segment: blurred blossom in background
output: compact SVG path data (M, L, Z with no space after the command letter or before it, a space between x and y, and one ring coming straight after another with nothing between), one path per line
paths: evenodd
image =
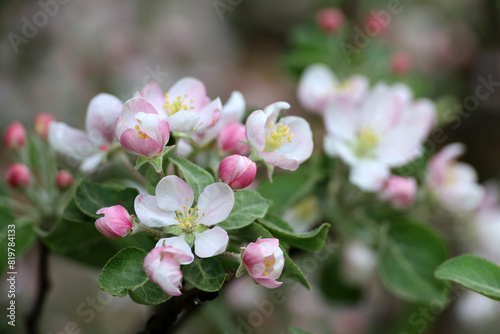
M494 0L476 0L400 1L397 11L390 13L390 1L370 0L356 1L212 0L208 1L186 0L155 1L149 0L69 0L11 1L0 1L1 38L0 43L0 87L1 133L16 119L29 128L36 114L43 111L76 128L84 122L88 101L101 92L112 94L124 102L150 81L157 81L164 91L182 77L191 76L205 82L208 96L218 96L225 102L235 89L244 95L249 112L277 101L288 101L291 105L290 114L306 117L313 128L315 147L321 149L325 132L321 119L302 108L296 93L300 75L308 63L321 62L330 65L342 81L352 74L344 72L348 65L357 74L367 76L372 84L381 80L391 84L400 81L410 86L416 98L434 99L439 119L440 136L432 137L436 149L453 142L464 142L468 149L462 160L476 168L480 181L500 178L500 3ZM178 333L278 333L287 325L308 328L315 333L368 334L374 322L380 330L382 323L401 307L402 303L384 292L377 280L371 278L376 257L370 249L352 242L343 246L342 253L343 263L337 258L327 257L333 268L331 272L310 271L308 277L315 285L312 293L291 285L282 299L273 299L270 291L261 289L248 278L232 282L221 298L206 305L190 323L179 329ZM84 333L124 333L132 329L138 331L150 314L149 309L126 298L110 297L95 286L100 270L87 268L55 256L50 275L54 281L43 317L42 333L61 332L70 324ZM500 309L496 303L482 296L467 292L431 333L494 333L500 322ZM493 184L485 190L493 200L482 204L474 226L467 226L475 240L468 240L470 251L500 263L500 206L497 186ZM351 269L345 280L358 282L364 290L346 289L346 293L361 295L354 299L347 295L344 303L333 302L317 291L323 282L344 272L345 266ZM316 198L306 198L283 214L297 232L306 231L318 223ZM33 253L27 253L19 271L19 312L26 313L33 302ZM364 35L348 54L366 51L363 61L350 60L335 39L340 25L345 33ZM326 57L316 50L311 40L317 35L306 33L311 29L334 42L327 45L334 57ZM380 10L389 13L376 29L370 22L371 12ZM345 20L335 11L332 18L317 13L324 8L341 8ZM0 168L3 172L8 164L1 150ZM1 292L0 301L4 302L7 293ZM1 291L8 289L2 279ZM416 306L408 306L409 315Z

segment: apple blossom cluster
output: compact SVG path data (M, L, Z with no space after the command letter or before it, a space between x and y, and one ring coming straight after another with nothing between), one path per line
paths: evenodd
M51 121L48 139L53 148L64 157L69 165L79 165L80 172L97 173L101 167L110 162L112 156L123 150L139 157L135 169L150 162L161 179L157 182L154 195L141 193L135 199L133 216L120 203L99 209L96 214L102 216L95 221L95 228L108 238L120 238L141 232L159 237L155 248L145 257L143 269L151 281L159 285L169 295L179 295L182 277L180 266L192 263L196 257L203 259L223 254L228 246L229 238L227 231L217 225L225 220L232 211L235 200L234 191L251 187L257 173L257 164L266 165L270 179L275 167L294 171L311 156L313 149L312 131L306 119L295 116L280 117L280 111L291 108L287 102L277 102L250 114L244 124L245 101L241 93L235 91L223 106L219 98L212 99L207 96L205 85L195 78L186 77L176 82L167 92L163 92L157 83L151 82L127 101L121 101L113 95L102 93L91 99L87 110L85 131L73 128L61 122ZM240 263L259 284L271 288L281 285L276 280L283 270L284 260L278 239L262 239L243 248ZM213 155L212 162L224 156L218 167L219 182L206 185L197 197L191 186L176 174L175 168L163 169L163 161L169 154L192 158L204 150ZM10 146L20 145L18 129L14 127ZM58 177L62 186L67 187L70 183L65 174ZM25 176L18 183L26 183Z

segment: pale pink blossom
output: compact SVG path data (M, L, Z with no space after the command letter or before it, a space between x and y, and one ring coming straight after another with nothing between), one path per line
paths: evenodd
M414 178L391 175L387 180L382 190L379 194L379 198L383 201L388 203L397 208L403 209L411 206L414 202L417 190L417 183Z
M428 165L426 183L428 188L442 205L450 210L469 211L477 209L484 194L484 190L482 186L477 183L477 174L473 167L465 163L457 162L457 158L465 152L465 145L458 143L454 143L446 146L439 152L432 157Z
M326 8L319 11L316 16L316 20L318 25L324 32L329 33L333 33L337 32L341 28L342 28L345 22L345 17L343 13L340 9L334 8Z
M223 159L219 166L219 176L222 181L227 184L233 189L241 189L245 188L251 184L254 180L256 175L257 168L255 162L246 157L239 155L235 154L227 157Z
M120 205L116 205L114 206L102 208L97 211L97 214L104 214L104 217L97 219L95 223L95 227L105 236L109 238L120 238L125 237L128 233L132 231L133 227L132 221L132 217L124 207Z
M148 195L138 195L135 200L135 210L139 219L144 225L155 228L177 225L181 228L182 232L178 237L164 238L159 240L156 246L172 246L192 255L191 247L186 240L187 235L193 235L196 255L202 258L211 257L225 252L229 239L227 232L223 229L214 225L226 219L234 206L234 195L232 189L226 184L219 182L208 185L199 196L196 207L192 207L195 200L193 190L185 181L174 175L170 175L160 180L156 188L156 196Z
M283 271L284 263L284 259L283 252L279 246L279 240L275 238L265 238L249 244L244 250L242 261L251 277L253 278L256 283L268 288L276 288L282 285L283 282L277 281Z
M243 155L247 155L250 151L250 147L245 142L247 141L245 124L239 123L232 123L225 126L220 132L217 139L217 142L219 150L225 153L233 153Z
M47 139L49 132L50 124L55 120L54 116L45 112L40 112L35 116L34 120L33 127L36 133L43 139Z
M182 273L180 269L180 265L189 263L193 260L192 256L179 249L169 246L164 247L156 247L147 254L144 260L143 269L151 281L158 285L163 291L172 296L177 296L182 294L180 290L182 287L181 283L182 277Z
M5 177L6 181L11 187L16 188L25 188L29 186L31 181L31 176L29 168L25 165L20 163L14 163L8 167L5 173Z
M364 97L369 85L368 79L363 76L357 75L353 75L343 82L339 81L333 72L326 65L320 64L313 64L306 68L301 77L298 88L298 97L300 102L304 108L314 113L320 114L324 114L330 100L335 99L344 104L349 103L353 104L358 102Z
M25 146L26 142L26 131L23 125L19 122L13 122L6 130L4 134L3 140L3 144L5 148L10 149L19 149Z
M339 157L352 168L349 177L351 182L366 191L380 191L389 176L391 168L403 166L418 157L422 152L422 144L428 135L435 122L435 108L432 102L424 99L413 101L411 92L408 87L402 85L388 86L384 84L377 84L362 102L355 104L334 99L330 103L325 114L325 123L327 131L324 141L324 148L327 155Z
M295 116L289 116L278 119L281 109L289 109L290 105L285 102L277 102L270 105L263 110L254 111L248 118L246 124L246 134L249 142L257 155L261 157L267 164L289 170L296 170L300 164L309 158L312 154L313 148L312 132L308 122L303 118Z
M74 181L73 175L68 171L64 170L60 171L56 174L55 182L57 187L62 190L69 189L67 188L71 187Z
M120 116L122 108L122 102L114 96L109 94L101 93L94 97L90 102L87 109L86 122L86 132L71 127L64 123L54 121L50 123L49 130L49 142L54 149L70 158L72 163L80 163L80 169L84 172L92 172L103 162L114 139L114 129L117 118Z
M144 99L135 97L129 100L125 103L121 116L117 119L115 127L115 136L121 146L130 152L150 158L160 154L162 152L170 137L170 133L169 124L163 119L160 116L152 105Z
M168 121L171 131L176 132L197 133L204 132L209 128L215 125L219 119L222 107L219 97L212 101L206 94L206 89L204 84L195 78L185 77L176 82L165 95L156 82L151 82L135 95L141 97L150 103L161 117Z

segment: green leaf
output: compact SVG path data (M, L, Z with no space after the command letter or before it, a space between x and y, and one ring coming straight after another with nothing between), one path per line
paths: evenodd
M292 327L288 327L287 330L290 334L312 334L312 333L301 329Z
M325 223L312 231L304 233L296 234L288 230L285 230L285 226L289 225L277 216L271 215L267 215L265 218L257 220L275 236L293 246L306 250L313 251L317 251L321 250L326 240L330 226L331 224Z
M47 154L47 149L46 145L39 136L34 134L28 135L27 148L30 170L36 175L42 186L49 188L54 183L55 175L55 171L52 165L51 156L50 154ZM41 154L41 152L46 152L45 154Z
M219 261L214 257L210 258L197 258L190 264L182 267L183 278L197 288L203 291L212 292L220 290L225 280L225 273L223 268Z
M162 152L150 158L149 157L139 156L137 160L136 164L134 167L135 170L137 170L142 166L147 163L148 163L153 167L157 174L158 173L162 173L163 171L164 157L169 155L173 150L174 154L176 151L176 147L177 146L173 145L171 146L167 146L163 148Z
M195 198L198 198L202 191L210 184L214 183L214 178L209 172L195 164L184 158L178 157L171 157L170 160L174 165L180 169L186 182L190 185L194 192Z
M166 301L172 297L160 289L148 284L149 280L147 276L142 270L144 258L147 254L144 250L134 247L129 247L120 251L112 258L108 262L104 267L98 281L98 286L105 291L115 296L125 297L128 293L135 302L148 305L156 305Z
M309 283L303 273L295 263L289 256L285 248L280 245L281 249L283 250L285 262L283 272L279 280L285 279L287 278L296 281L300 283L309 289L311 288ZM272 238L274 237L266 228L261 225L257 223L253 223L237 231L237 235L244 238L250 242L255 242L259 237L266 238Z
M434 269L447 258L447 251L446 246L442 238L429 228L423 225L410 222L400 222L392 225L388 228L386 239L380 251L378 269L380 277L385 286L396 295L408 301L420 303L428 303L434 300L442 300L448 286L434 277Z
M266 214L271 202L263 197L256 191L248 189L245 189L235 192L235 202L232 210L229 216L222 222L217 225L226 230L235 230L247 226L259 218L263 218Z
M466 288L476 292L492 299L500 301L500 267L497 265L485 259L474 256L475 255L466 254L446 261L439 266L435 271L435 275L438 279L451 281L460 284Z
M145 186L147 190L150 195L155 195L156 186L160 180L161 178L159 174L157 173L153 167L149 167L146 173L145 178Z
M100 208L116 205L121 205L125 207L130 214L134 213L134 200L139 193L137 189L118 187L119 186L87 182L83 181L76 190L75 197L76 204L81 211L90 217L97 219L100 215L95 214Z

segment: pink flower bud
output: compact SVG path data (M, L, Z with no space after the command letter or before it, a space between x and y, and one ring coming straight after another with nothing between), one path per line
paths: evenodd
M389 26L391 19L389 12L381 11L377 12L372 10L369 15L365 19L365 25L364 29L367 34L371 36L376 36L384 34Z
M379 195L382 200L389 203L395 207L400 208L408 208L413 204L415 197L417 189L417 181L413 178L408 178L392 175L387 180L384 188Z
M242 189L250 185L254 181L256 174L257 168L255 162L246 157L239 155L235 154L225 158L220 164L219 169L219 176L224 183L228 184L231 188L236 189Z
M242 257L242 261L250 275L255 281L257 283L268 288L278 288L283 282L277 281L282 272L284 265L284 261L283 252L279 246L279 240L275 238L267 238L265 239L261 239L254 243L250 243L246 248Z
M317 14L317 23L320 28L326 33L335 33L344 25L345 19L344 15L342 11L336 8L326 8L321 10Z
M27 166L19 163L15 163L8 167L6 171L5 176L7 182L11 187L16 188L24 188L29 186L31 177L30 172Z
M24 147L26 143L26 132L24 126L18 122L13 122L7 129L4 134L3 143L4 147L8 149L18 149Z
M124 237L133 229L133 225L131 221L131 216L123 206L119 205L103 208L97 211L97 214L104 214L104 216L96 220L95 225L98 230L105 236L109 238L119 238Z
M250 151L250 147L246 144L240 141L247 141L245 124L240 123L230 123L223 128L219 134L217 140L219 149L223 152L243 155L247 155Z
M51 115L50 114L43 112L39 112L36 116L34 120L33 126L36 133L43 139L47 139L49 131L49 127L50 123L54 121L56 119Z
M65 170L62 170L57 173L55 181L58 188L62 190L66 190L66 189L70 188L74 181L74 179L71 173Z
M160 247L155 248L148 253L144 259L143 268L144 271L150 279L152 281L158 285L165 292L170 295L176 296L181 295L181 285L182 273L180 269L180 264L192 261L192 257L183 251L172 246Z
M411 70L412 64L412 59L410 55L404 52L397 52L392 56L391 61L391 66L392 72L399 75L403 75L407 73Z

